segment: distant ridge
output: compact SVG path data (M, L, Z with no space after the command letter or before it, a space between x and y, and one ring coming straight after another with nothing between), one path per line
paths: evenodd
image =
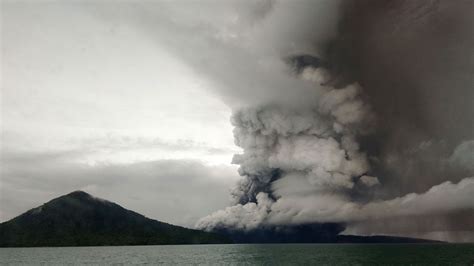
M222 228L215 231L229 237L234 243L362 243L442 243L441 241L421 239L405 237L400 237L381 235L366 236L348 235L343 235L339 234L344 230L343 224L331 223L315 223L311 224L276 226L267 226L249 231L242 231Z
M124 208L112 202L94 197L83 191L76 191L69 194L56 198L9 221L0 224L0 247L64 246L136 245L187 244L199 244L230 243L229 239L218 234L184 228L147 218L142 215Z

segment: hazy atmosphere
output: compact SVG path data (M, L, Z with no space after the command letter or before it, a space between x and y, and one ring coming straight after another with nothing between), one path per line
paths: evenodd
M343 224L342 234L403 236L457 242L474 242L474 0L391 1L387 0L201 1L65 1L1 0L1 107L0 222L4 222L55 197L77 190L110 200L153 219L208 231L233 230L250 231L262 228L331 223Z

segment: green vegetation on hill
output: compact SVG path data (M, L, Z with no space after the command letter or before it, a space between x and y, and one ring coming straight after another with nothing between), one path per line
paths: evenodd
M108 201L96 198L82 191L76 191L64 196L54 199L11 220L0 224L0 247L61 246L89 246L112 245L150 245L173 244L197 244L230 243L229 239L220 235L197 230L189 229L153 220Z

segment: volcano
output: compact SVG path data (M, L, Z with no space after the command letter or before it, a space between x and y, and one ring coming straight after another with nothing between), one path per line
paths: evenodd
M230 243L229 239L214 233L209 233L202 231L189 229L154 220L120 206L112 202L95 197L82 191L76 191L69 194L56 198L9 221L0 224L0 247L9 247L52 246L92 246L115 245L150 245L173 244L203 244Z

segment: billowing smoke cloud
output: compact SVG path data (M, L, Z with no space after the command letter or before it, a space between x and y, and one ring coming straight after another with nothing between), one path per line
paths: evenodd
M235 127L234 134L236 144L244 149L244 153L236 155L233 162L240 165L239 174L245 177L233 193L239 205L203 219L196 226L210 230L217 226L244 228L255 227L268 220L275 215L272 207L286 201L296 199L303 202L312 202L315 195L325 195L325 193L344 194L356 187L371 187L379 183L377 178L367 175L370 170L367 156L359 150L359 146L355 139L361 134L368 134L374 122L370 107L362 101L360 85L354 83L340 89L319 85L326 83L329 77L326 70L319 71L311 68L302 71L302 78L316 82L313 89L319 91L319 100L312 105L304 107L276 105L240 109L233 114L232 122ZM284 221L290 222L295 213L290 209L285 215Z
M315 1L231 1L223 3L207 2L179 4L163 3L156 9L141 10L139 23L153 33L158 43L177 55L197 72L208 78L209 85L234 111L231 121L234 126L235 143L244 151L233 158L242 178L233 193L235 205L204 217L195 226L208 230L227 228L249 230L268 225L292 225L322 222L340 222L347 225L346 232L376 233L385 232L379 226L376 231L370 232L368 224L384 224L385 219L411 220L401 232L405 235L417 235L420 223L425 223L424 217L448 217L453 213L471 213L474 209L474 192L473 169L472 143L474 136L473 80L474 62L474 2L441 0L425 1L354 0L350 1L319 0ZM448 232L458 229L449 223L432 227L435 232ZM454 216L473 221L472 215Z
M351 84L345 88L338 90L316 86L314 90L321 89L320 101L313 106L298 108L294 106L267 106L242 109L233 114L232 120L236 144L244 149L244 153L235 156L233 162L240 165L239 173L247 178L241 182L236 194L239 202L244 203L255 199L256 194L265 190L277 179L285 179L292 175L304 175L312 185L321 189L330 188L334 190L353 188L357 182L356 177L360 177L369 171L369 165L365 154L359 151L359 147L355 140L360 130L367 131L370 126L371 119L370 108L363 103L359 96L360 88L357 84ZM365 184L376 182L376 178L365 176L360 183Z
M263 225L271 224L275 225L304 224L318 222L347 222L352 225L346 230L347 234L357 232L359 227L365 228L367 221L382 221L386 222L397 217L411 217L411 219L428 215L436 215L441 216L454 210L470 210L471 216L474 205L472 198L474 191L474 177L464 179L456 185L449 181L433 187L423 194L412 193L404 196L384 201L375 201L363 204L351 201L342 195L317 193L313 190L305 195L300 191L308 192L309 188L304 191L304 187L309 185L301 180L299 194L293 192L282 195L276 200L270 199L267 193L260 192L257 196L256 203L239 204L217 212L201 220L198 226L210 230L221 227L251 230ZM467 230L474 230L471 225Z
M408 27L400 35L409 34L427 20L441 19L456 8L444 3L432 2L421 5L406 2L397 5L369 2L344 6L347 11L340 19L341 32L334 42L324 47L328 52L320 57L305 55L296 56L288 60L300 79L312 82L317 96L309 105L279 104L258 105L237 110L232 117L236 144L244 149L244 153L234 156L234 163L241 165L239 172L244 178L233 193L238 204L204 218L198 222L197 227L212 230L219 228L232 228L251 230L263 225L301 224L319 222L342 222L350 225L345 232L356 232L357 225L366 224L370 221L398 217L404 217L409 220L416 216L441 215L458 210L474 210L474 182L472 178L461 179L472 172L471 141L456 143L450 132L441 133L436 130L426 130L424 126L435 127L437 123L446 123L443 119L435 123L416 125L418 119L426 120L428 115L421 113L436 107L436 102L428 103L435 106L411 106L402 101L413 101L414 91L406 93L393 83L390 70L383 73L387 79L376 84L364 82L373 87L367 90L359 86L357 78L364 78L364 71L374 71L378 66L374 63L366 67L355 64L360 62L344 53L358 53L346 45L359 38L358 33L365 34L366 28L353 30L354 12L370 12L370 16L377 17L373 13L391 12L397 14L401 21L388 22L387 28ZM423 90L424 83L433 83L429 72L406 81L419 90ZM472 116L466 124L458 126L464 137L472 137ZM449 67L457 67L460 61L445 54L450 62L444 63ZM389 33L370 33L370 38L392 38ZM473 113L472 106L464 106L460 108L469 114ZM472 94L464 88L460 88L463 98ZM393 199L377 200L376 197L387 198L391 195L399 196ZM456 184L448 182L437 185L444 180L462 181ZM464 80L457 87L473 85ZM403 91L395 94L402 99L391 97L394 91ZM401 23L413 23L413 29ZM404 184L407 178L412 179L411 184ZM450 225L441 229L450 231ZM316 43L328 44L319 39ZM446 74L455 75L449 69ZM413 47L421 44L414 41ZM411 232L404 232L409 235L416 235ZM402 195L407 192L420 192ZM410 62L403 62L409 67ZM394 104L389 101L400 101ZM453 143L460 146L454 148Z
M234 114L232 119L236 144L243 148L244 153L234 156L234 163L240 165L239 174L245 177L234 192L238 204L204 218L198 222L197 227L209 230L224 228L232 228L244 230L252 230L261 226L334 222L353 224L346 232L356 232L357 225L362 221L378 220L387 218L445 214L457 210L474 210L474 178L465 178L456 185L448 181L433 187L421 194L414 193L388 200L376 200L364 203L351 198L351 194L365 192L374 186L380 185L378 178L368 174L372 171L366 154L361 151L356 139L362 136L372 134L375 118L370 106L363 100L361 87L355 83L342 88L320 86L331 80L328 70L308 67L302 71L301 78L316 82L315 89L321 90L318 100L311 109L300 109L278 106L240 110ZM460 164L467 169L472 161L472 142L463 142L454 152L448 162Z

